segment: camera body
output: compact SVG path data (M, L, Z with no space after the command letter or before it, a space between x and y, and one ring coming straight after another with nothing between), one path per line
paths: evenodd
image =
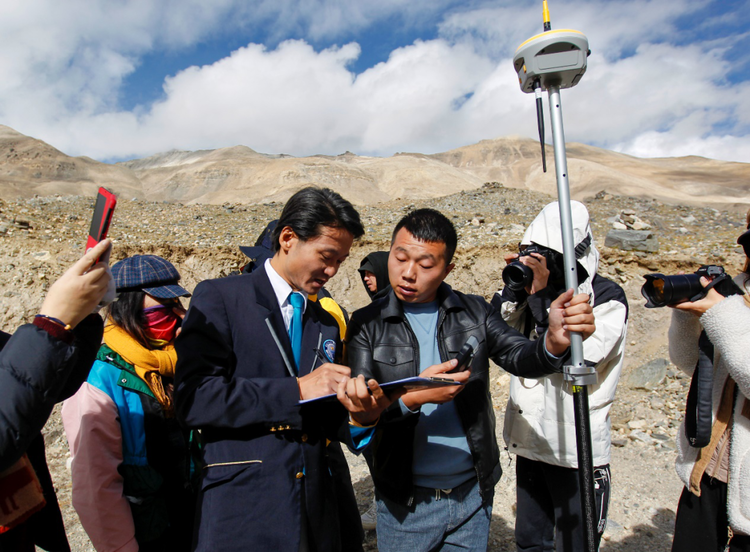
M658 273L643 275L646 280L640 291L647 301L646 308L656 308L678 304L684 301L693 302L704 298L711 287L725 297L733 295L743 295L742 291L725 271L723 267L716 265L703 265L695 273L669 276ZM702 276L710 280L713 284L705 289L699 281Z
M546 257L549 265L551 250L547 248L538 246L537 244L531 244L518 253L518 258L509 263L502 271L502 278L506 286L513 291L517 291L523 289L532 283L534 275L532 269L520 262L520 258L536 253Z

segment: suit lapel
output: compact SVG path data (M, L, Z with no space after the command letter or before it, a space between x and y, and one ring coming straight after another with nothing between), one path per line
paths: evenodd
M251 276L258 275L254 280L256 301L258 305L265 313L265 323L273 341L279 352L283 360L288 373L295 378L297 370L294 368L293 355L291 345L276 296L265 269L263 268L254 272ZM303 348L304 346L304 333L303 335Z

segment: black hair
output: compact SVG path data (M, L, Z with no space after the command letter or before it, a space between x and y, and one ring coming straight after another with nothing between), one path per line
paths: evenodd
M335 192L327 188L307 187L295 193L287 202L273 231L272 247L274 252L278 252L280 248L279 238L282 230L287 226L291 228L300 240L305 241L321 235L321 227L341 228L352 234L354 238L360 238L364 233L364 228L361 222L359 214L351 203Z
M144 299L147 293L142 291L135 291L119 292L117 300L110 304L107 310L107 314L113 323L124 330L140 344L149 350L154 348L150 345L145 331L146 321L143 312Z
M396 226L392 235L392 245L398 231L404 228L419 241L438 243L444 243L446 247L445 254L446 265L451 263L457 244L457 234L453 223L444 215L436 210L428 208L413 210L403 217Z

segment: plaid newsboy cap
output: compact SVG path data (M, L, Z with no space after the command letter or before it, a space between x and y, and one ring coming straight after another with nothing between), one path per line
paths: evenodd
M167 299L181 297L187 297L191 295L187 290L177 284L180 278L179 271L168 261L158 256L150 255L136 255L117 262L111 268L115 283L117 292L136 291L142 291L156 298Z

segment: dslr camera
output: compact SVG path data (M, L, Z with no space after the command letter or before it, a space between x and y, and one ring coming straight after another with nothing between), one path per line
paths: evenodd
M695 273L669 276L658 273L643 275L646 280L641 289L641 293L647 301L646 308L655 308L674 305L684 301L693 302L704 298L712 287L724 297L732 295L743 295L743 291L734 283L723 267L716 265L703 265ZM712 282L705 289L700 282L701 275L705 277Z
M532 283L534 275L532 269L520 262L520 257L529 256L533 253L537 253L543 255L547 260L550 265L550 256L551 250L547 248L538 246L537 244L531 244L522 251L519 252L519 257L507 265L502 272L502 278L504 282L511 290L516 291L523 289Z

